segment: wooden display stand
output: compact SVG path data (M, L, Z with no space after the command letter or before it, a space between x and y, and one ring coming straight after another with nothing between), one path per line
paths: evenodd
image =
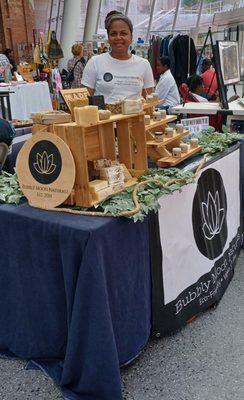
M195 154L201 150L201 145L196 148L191 148L187 153L183 153L178 157L173 157L171 152L174 147L179 147L181 138L188 134L186 130L182 133L177 134L175 131L173 137L165 138L160 142L156 141L154 137L153 132L161 132L164 134L165 129L168 123L176 120L177 117L172 115L167 115L166 118L156 121L151 120L150 125L146 125L145 128L147 139L147 148L148 156L160 167L172 167L178 165L179 163Z
M106 158L113 161L116 160L115 141L115 125L117 130L118 144L118 156L119 162L124 164L130 171L135 176L144 172L147 168L147 160L146 137L144 122L144 113L134 115L114 115L108 120L101 121L88 127L79 126L75 123L70 123L54 125L54 133L67 143L72 153L75 162L76 172L75 182L74 186L73 199L69 198L67 202L86 207L90 207L96 204L89 190L89 182L90 180L88 168L88 161ZM127 182L127 187L131 184L135 184L135 179Z

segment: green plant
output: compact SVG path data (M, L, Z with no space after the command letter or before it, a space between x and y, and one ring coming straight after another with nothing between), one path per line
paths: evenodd
M10 203L19 204L20 200L23 196L23 194L20 189L18 180L16 172L15 174L10 174L4 171L3 170L1 175L0 173L0 202L5 203Z
M203 130L200 135L197 136L199 140L199 144L203 147L201 153L203 154L207 153L212 154L219 152L221 152L228 148L229 146L237 142L242 138L243 138L243 135L238 134L234 133L230 133L227 127L225 126L222 127L223 133L216 132L214 128L210 128L206 130Z

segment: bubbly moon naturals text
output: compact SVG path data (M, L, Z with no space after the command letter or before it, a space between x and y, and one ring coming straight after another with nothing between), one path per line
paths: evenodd
M29 185L23 184L22 187L25 190L29 190L35 192L36 192L37 197L52 197L52 194L57 193L65 194L69 194L68 190L66 189L56 188L48 186L49 187L44 186L34 185Z
M229 247L221 257L215 263L213 267L210 272L206 274L195 284L190 287L181 294L177 299L175 303L175 315L179 314L189 306L201 306L214 303L215 299L219 298L233 276L234 268L239 250L241 245L241 236L239 232L231 243Z

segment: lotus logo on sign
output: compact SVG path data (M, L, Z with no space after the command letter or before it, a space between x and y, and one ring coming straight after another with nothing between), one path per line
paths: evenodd
M220 173L211 167L202 173L198 181L196 192L194 196L192 214L192 222L195 241L200 252L206 257L211 260L219 257L222 253L227 240L227 222L226 218L227 212L227 199L223 180Z
M219 193L217 190L214 197L212 196L211 192L208 192L208 198L207 203L203 202L202 203L202 214L204 222L203 227L202 227L204 235L206 239L211 240L218 234L221 232L221 231L225 216L225 212L224 208L220 208L220 202Z
M53 163L54 155L52 154L48 155L46 151L45 151L41 154L37 153L36 158L36 162L34 163L34 167L37 172L41 174L51 174L55 171L56 167L57 166Z
M62 161L60 153L57 147L50 141L42 140L33 145L29 155L29 167L31 174L36 181L42 184L48 184L52 183L57 180L60 174L62 167Z

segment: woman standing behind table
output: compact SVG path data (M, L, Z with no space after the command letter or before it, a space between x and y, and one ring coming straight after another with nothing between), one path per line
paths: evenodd
M90 59L83 72L82 83L87 88L91 95L103 95L107 104L117 100L127 98L132 99L136 99L151 93L154 86L154 81L151 67L148 61L135 55L129 54L129 47L132 41L133 26L130 19L117 11L112 11L107 16L105 20L105 26L108 35L108 39L111 49L110 53L101 54Z

